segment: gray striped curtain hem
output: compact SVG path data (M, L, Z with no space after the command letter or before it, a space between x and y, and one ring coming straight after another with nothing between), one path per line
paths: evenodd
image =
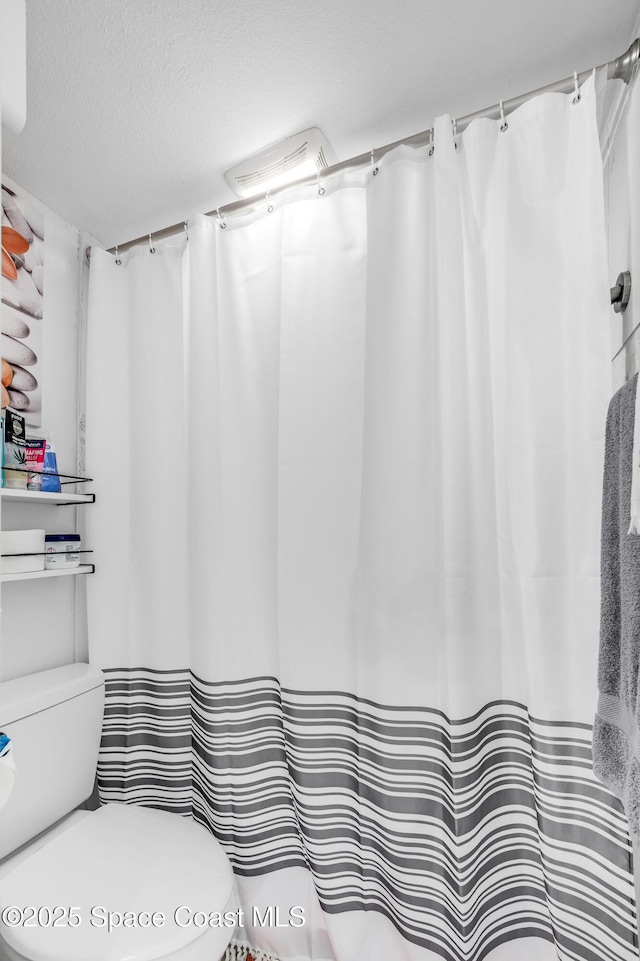
M470 717L456 720L430 708L383 705L345 692L284 689L273 676L210 683L185 670L157 671L141 668L106 671L106 707L98 774L101 801L137 802L195 818L210 830L224 847L238 876L253 877L295 866L310 870L324 912L374 911L386 916L406 940L429 949L446 961L481 961L500 944L528 936L554 942L561 961L638 961L630 840L620 802L592 774L590 725L532 717L525 705L511 700L494 700Z

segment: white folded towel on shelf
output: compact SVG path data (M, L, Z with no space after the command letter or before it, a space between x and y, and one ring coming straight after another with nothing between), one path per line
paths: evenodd
M628 534L640 534L640 389L636 389L635 408L634 434L633 445L632 478L630 513L630 523Z

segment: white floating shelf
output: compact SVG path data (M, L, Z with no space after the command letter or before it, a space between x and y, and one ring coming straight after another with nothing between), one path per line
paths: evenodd
M4 582L8 581L25 580L47 577L47 578L74 575L80 575L92 573L95 567L91 564L84 564L74 568L55 570L43 570L25 573L6 573L0 575L0 581Z
M57 505L62 504L80 504L93 503L95 499L95 494L74 494L62 492L56 493L21 489L1 488L0 493L3 501L18 502L24 503Z

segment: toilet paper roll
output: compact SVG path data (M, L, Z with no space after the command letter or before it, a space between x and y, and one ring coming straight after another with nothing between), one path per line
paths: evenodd
M16 770L11 751L0 758L0 810L8 799L13 789L16 774Z

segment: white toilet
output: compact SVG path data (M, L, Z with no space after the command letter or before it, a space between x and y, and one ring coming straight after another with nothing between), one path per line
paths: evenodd
M214 961L222 957L234 933L237 908L232 868L221 846L204 828L189 819L154 809L122 804L108 804L95 811L74 811L92 792L100 738L104 699L103 673L87 664L74 664L0 684L0 729L11 737L17 773L14 790L0 813L0 961Z

